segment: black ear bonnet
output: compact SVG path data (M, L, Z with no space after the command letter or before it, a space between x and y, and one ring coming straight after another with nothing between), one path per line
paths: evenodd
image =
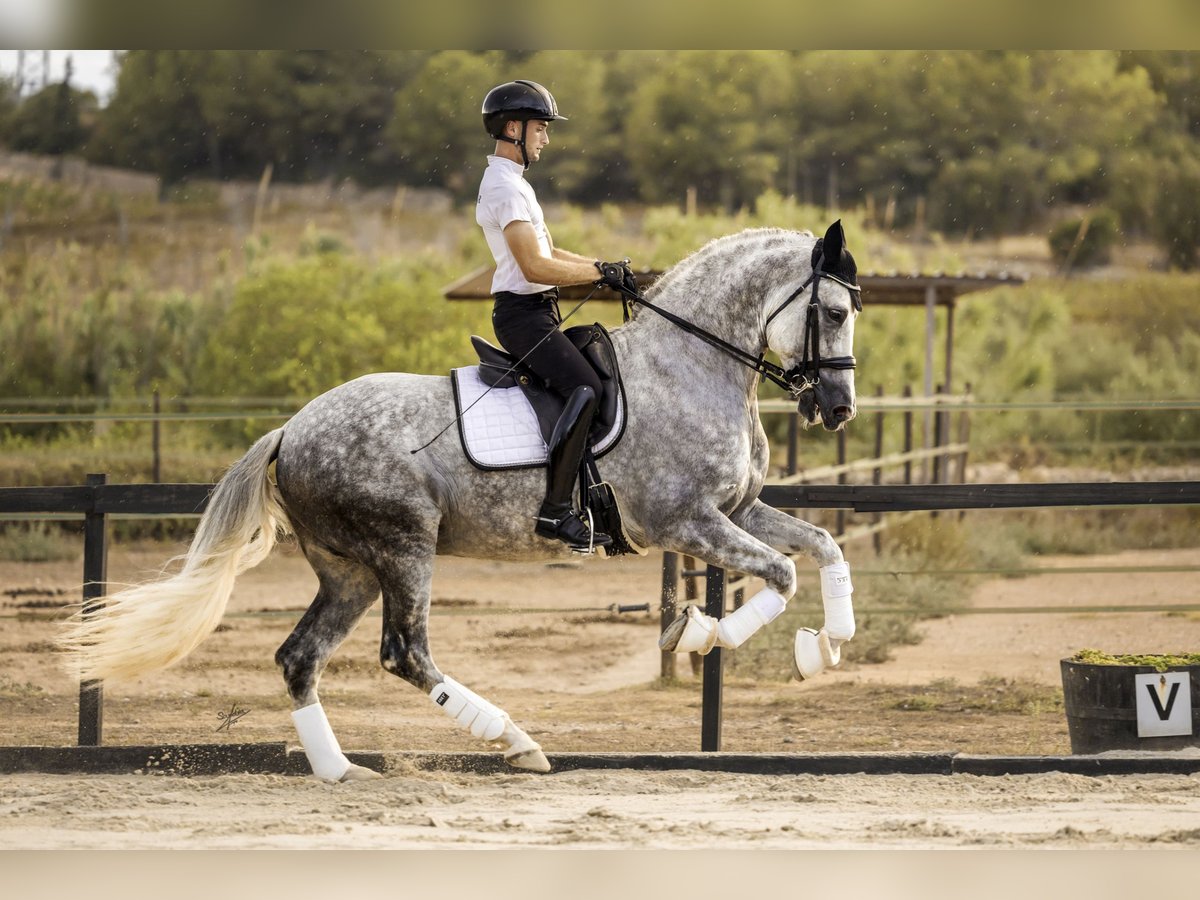
M845 247L845 237L840 219L829 227L824 238L818 238L812 251L811 264L815 272L834 279L849 287L857 288L857 265L852 255ZM861 297L856 289L852 294L856 308L861 310Z

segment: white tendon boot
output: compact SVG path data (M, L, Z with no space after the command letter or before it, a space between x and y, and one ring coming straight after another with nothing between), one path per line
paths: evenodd
M504 759L514 767L540 772L550 772L550 765L539 745L513 723L507 713L447 676L430 693L430 699L451 718L470 731L472 735L488 743L500 743L504 748Z
M798 680L804 680L840 663L840 645L853 637L855 630L852 602L852 586L848 563L844 562L820 568L825 625L819 632L809 628L800 629L795 636L793 671Z
M292 717L301 743L314 775L328 782L338 782L351 770L352 764L343 754L320 703L316 703L292 712Z
M777 618L785 609L787 601L777 592L769 588L764 588L731 614L719 620L700 612L694 605L688 607L680 628L669 626L660 640L660 647L677 652L697 652L703 655L711 651L714 646L735 650L761 628ZM679 636L673 647L667 646L677 631Z

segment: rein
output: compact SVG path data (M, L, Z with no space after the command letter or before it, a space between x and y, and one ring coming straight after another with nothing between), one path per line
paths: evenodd
M631 305L636 304L652 310L684 331L700 339L788 392L793 398L818 385L820 368L851 369L857 367L854 356L845 356L822 359L819 352L819 283L822 278L829 278L851 291L856 309L861 309L860 288L815 268L811 276L767 317L766 326L811 284L812 294L806 312L801 363L787 370L766 360L764 354L754 355L730 343L671 312L649 302L642 295L621 287L624 320L629 322Z

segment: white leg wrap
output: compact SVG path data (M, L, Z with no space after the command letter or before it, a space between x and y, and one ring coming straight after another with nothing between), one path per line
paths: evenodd
M673 652L695 652L705 656L715 647L733 649L740 646L761 628L775 619L785 610L787 601L777 592L769 588L764 588L730 615L718 620L703 613L696 606L688 606L686 613L686 621Z
M316 703L292 712L292 717L301 743L314 774L325 781L338 782L351 767L351 763L342 752L320 703Z
M731 614L720 620L717 626L717 646L733 649L741 645L762 627L768 624L780 615L786 607L787 601L777 592L769 588L764 588Z
M696 652L705 655L716 645L718 634L718 621L701 612L694 606L689 606L686 613L687 621L679 640L675 647L673 652L684 653Z
M825 617L824 630L832 642L841 642L850 640L855 632L855 625L852 602L852 594L853 590L848 563L844 562L819 568Z
M487 742L493 742L500 738L505 729L508 717L505 712L447 676L444 681L433 688L429 698L448 715L470 731L472 735Z
M828 668L840 664L840 642L833 643L824 629L818 631L808 628L802 628L796 632L794 647L794 666L793 671L798 680L805 680L813 677Z

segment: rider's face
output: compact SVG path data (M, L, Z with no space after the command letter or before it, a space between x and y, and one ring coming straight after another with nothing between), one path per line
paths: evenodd
M526 130L525 140L526 152L530 163L539 161L541 150L550 143L549 128L549 122L542 120L529 120ZM520 139L521 127L521 122L514 122L509 125L511 136Z

